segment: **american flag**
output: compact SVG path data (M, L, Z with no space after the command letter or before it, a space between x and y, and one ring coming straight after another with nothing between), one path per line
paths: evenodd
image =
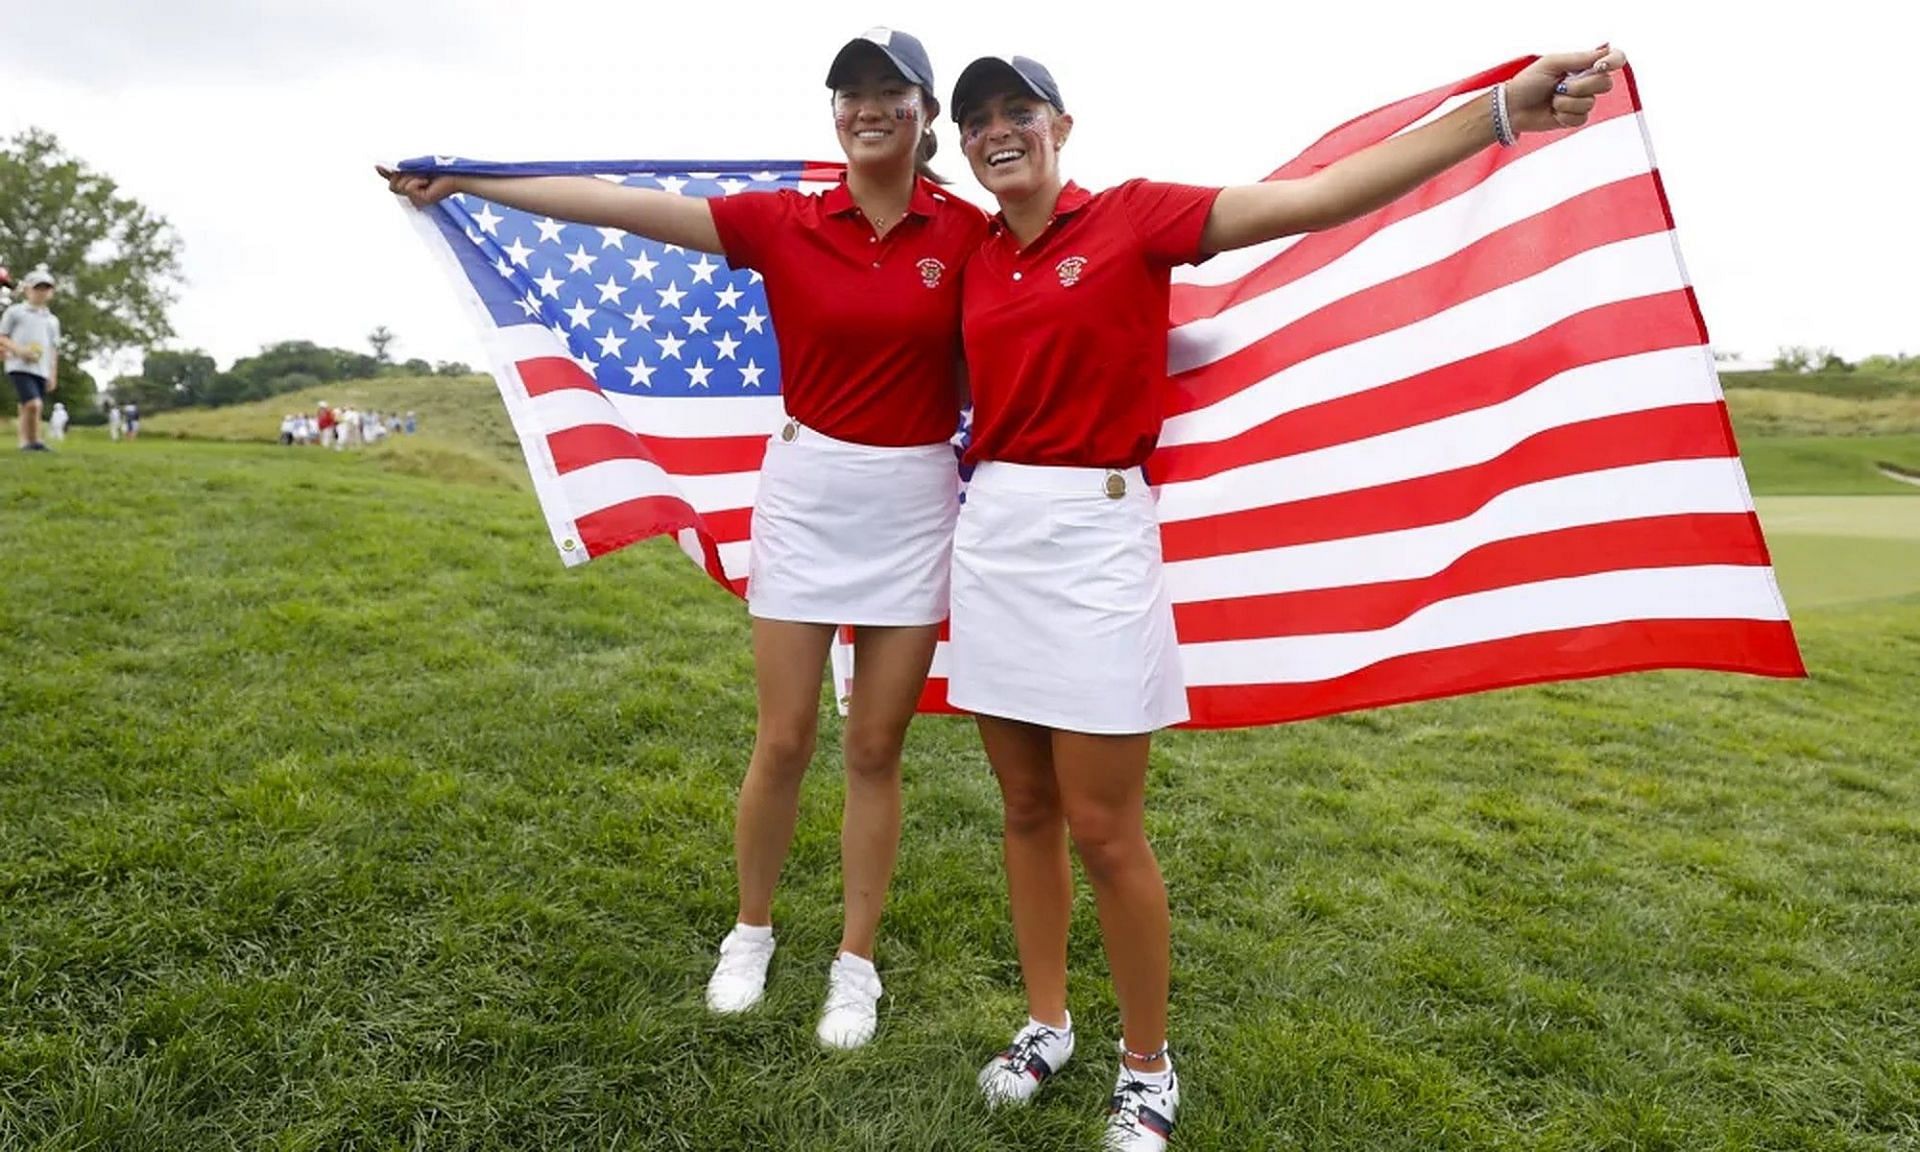
M1660 668L1693 668L1781 676L1805 674L1749 493L1630 69L1580 131L1529 135L1514 149L1489 149L1386 208L1340 228L1223 255L1177 274L1172 299L1168 420L1147 472L1158 493L1164 553L1195 728L1265 724L1509 686ZM426 230L479 307L498 379L563 558L573 563L666 531L721 584L741 593L754 478L765 437L779 420L777 360L755 277L610 231L564 225L466 199L444 202ZM704 196L833 180L838 169L826 164L471 165L439 157L413 166L492 173L573 171ZM1524 59L1395 103L1342 125L1268 178L1295 178L1440 115L1525 67ZM946 711L943 639L921 707Z

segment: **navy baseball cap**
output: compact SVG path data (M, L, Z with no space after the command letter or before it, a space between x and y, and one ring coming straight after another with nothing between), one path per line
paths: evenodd
M931 96L935 93L934 77L929 57L921 41L910 34L877 26L848 42L836 55L827 74L826 83L829 88L839 87L846 71L870 54L877 51L908 81L921 87Z
M995 57L983 57L975 60L964 69L954 87L951 112L956 123L962 120L964 113L995 92L1008 91L1030 94L1064 113L1064 103L1058 86L1048 69L1037 61L1021 56L1013 56L1010 61Z

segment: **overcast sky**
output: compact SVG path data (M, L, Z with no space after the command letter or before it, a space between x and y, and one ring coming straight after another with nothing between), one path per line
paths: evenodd
M1451 3L1363 0L1334 4L1193 0L1150 6L1066 3L1014 5L472 0L20 0L5 19L0 135L37 125L173 223L184 242L186 285L173 314L179 345L206 348L224 365L272 340L300 338L357 349L380 323L398 333L397 356L482 361L478 343L451 289L370 169L375 162L431 152L500 159L838 157L823 82L828 60L846 39L877 23L905 28L928 43L942 94L976 54L1031 54L1049 64L1077 121L1066 171L1090 188L1138 175L1208 184L1255 180L1352 115L1530 52L1582 49L1609 39L1633 59L1687 262L1717 348L1765 358L1780 344L1829 344L1851 357L1920 348L1920 137L1912 60L1920 18L1900 0L1837 0L1777 9L1793 19L1768 21L1751 2ZM984 203L943 120L941 163L962 194Z

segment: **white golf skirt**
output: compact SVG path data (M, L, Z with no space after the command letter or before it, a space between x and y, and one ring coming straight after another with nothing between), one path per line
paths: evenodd
M929 625L948 616L951 547L958 506L959 480L955 449L948 443L906 447L881 447L844 442L790 421L771 437L761 470L751 526L747 599L751 616L774 620L857 626Z
M1164 580L1155 499L1138 468L1119 471L985 462L975 467L958 521L953 550L951 633L947 657L948 701L959 709L1077 732L1116 735L1150 732L1188 719L1189 715L1170 599Z

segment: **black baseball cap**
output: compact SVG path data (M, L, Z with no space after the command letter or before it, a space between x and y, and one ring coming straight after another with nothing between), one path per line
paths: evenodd
M1066 111L1058 85L1045 65L1026 57L1014 56L1009 60L993 57L982 57L973 61L964 69L955 85L952 98L952 116L956 123L962 120L964 113L993 93L1007 90L1029 94L1052 105L1057 111Z
M836 54L825 81L829 88L839 87L845 72L866 56L877 51L908 81L923 88L931 98L935 90L933 72L927 52L919 39L907 33L877 26L850 41Z

